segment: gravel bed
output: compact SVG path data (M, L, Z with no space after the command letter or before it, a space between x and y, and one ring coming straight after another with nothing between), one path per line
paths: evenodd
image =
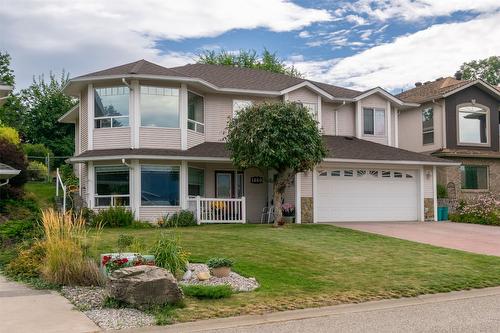
M79 309L83 311L89 310L100 309L103 307L103 303L106 297L106 292L104 288L100 287L83 287L75 286L77 287L64 286L61 290L61 294L65 297L74 305Z
M197 273L204 271L209 271L208 265L204 264L188 264L188 271L184 276L180 284L193 285L222 285L226 284L230 285L233 291L240 292L248 292L254 290L260 286L255 278L246 278L234 272L231 272L228 277L219 278L214 276L210 276L209 280L202 281L198 280Z
M118 329L142 327L155 325L155 321L154 317L136 309L126 308L122 309L98 309L83 312L100 327L104 329Z

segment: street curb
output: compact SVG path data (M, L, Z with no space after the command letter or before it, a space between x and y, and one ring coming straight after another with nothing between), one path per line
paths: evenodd
M404 307L408 307L425 304L447 302L465 299L485 297L489 296L500 295L500 287L490 287L492 288L477 289L462 291L455 291L447 293L431 294L408 298L391 299L352 304L345 304L323 307L268 313L260 315L246 315L235 317L204 320L199 321L176 324L168 326L158 326L119 330L122 333L180 333L201 332L209 330L215 330L266 324L288 321L299 320L352 313L367 312Z

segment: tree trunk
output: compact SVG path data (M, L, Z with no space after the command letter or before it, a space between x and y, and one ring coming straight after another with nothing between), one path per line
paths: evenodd
M273 191L274 211L274 222L273 226L276 227L280 224L277 224L281 221L282 217L282 202L283 192L280 192L276 182L273 187Z

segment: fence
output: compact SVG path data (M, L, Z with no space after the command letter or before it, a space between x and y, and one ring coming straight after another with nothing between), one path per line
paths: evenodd
M205 223L246 223L246 202L245 197L237 198L202 198L198 196L194 199L190 199L190 208L195 211L198 223L198 224Z

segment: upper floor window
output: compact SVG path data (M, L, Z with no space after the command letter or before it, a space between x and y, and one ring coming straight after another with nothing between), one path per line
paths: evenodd
M318 120L318 107L316 103L301 103L302 105L303 106L308 109L310 113L317 122Z
M364 126L364 135L372 135L381 136L385 135L385 110L376 108L363 108Z
M458 108L458 117L459 143L464 144L488 144L488 111L484 108L474 105L470 105L468 106L462 106Z
M191 92L188 92L188 129L190 129L200 133L204 133L204 98L201 96Z
M140 86L140 104L141 126L152 127L179 128L179 89L175 88L156 87L148 86Z
M431 108L424 108L422 111L422 127L423 133L422 131L423 144L433 144L434 142L434 127L433 108L429 107Z
M248 100L233 100L233 117L237 116L237 113L242 110L252 105L252 101Z
M129 126L129 91L128 87L111 87L107 88L98 88L94 89L94 114L95 128L101 128L120 127Z

